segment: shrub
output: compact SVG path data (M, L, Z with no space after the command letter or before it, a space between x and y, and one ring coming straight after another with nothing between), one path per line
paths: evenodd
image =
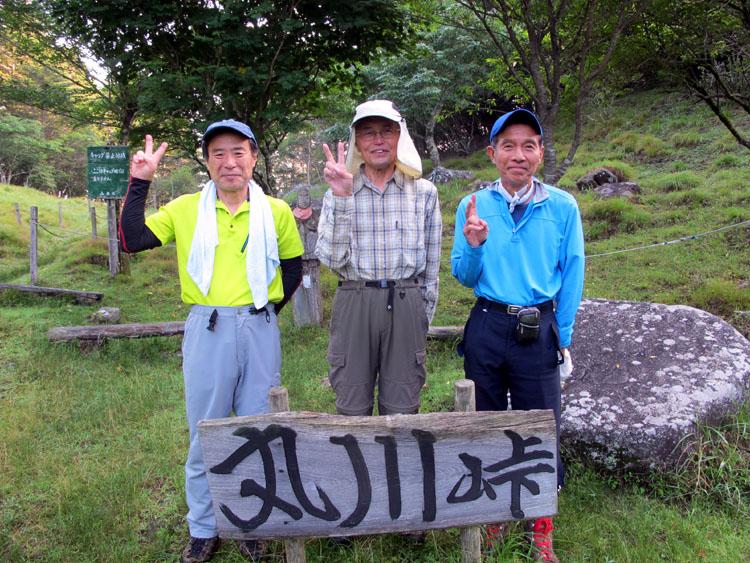
M672 135L671 140L674 146L679 148L682 147L693 147L698 145L705 141L705 139L698 131L686 131L682 132L679 132Z
M700 186L702 182L700 177L692 172L685 171L673 173L656 175L649 179L646 185L655 190L661 192L669 192L694 188Z
M675 496L699 498L704 498L720 506L728 507L741 517L750 516L750 442L750 407L746 404L735 419L716 426L700 425L689 450L690 454L685 460L676 477Z
M613 146L635 154L651 158L669 155L670 151L666 143L660 139L650 134L640 134L632 132L626 132L614 138L611 142Z
M743 160L738 156L734 154L723 154L714 160L713 164L714 168L718 169L739 167L743 165Z
M699 188L681 192L675 192L664 198L665 201L677 206L681 206L694 207L708 203L713 199L712 194L706 190Z
M677 172L683 171L687 169L687 165L684 161L680 160L676 160L671 163L671 167L672 171Z
M649 214L626 200L617 198L593 202L584 212L584 217L588 223L586 227L586 239L593 240L609 237L619 232L634 232L638 228L648 224L650 220Z
M736 140L732 137L722 137L714 141L709 147L712 152L717 152L724 153L733 152L738 150L739 146Z
M746 289L740 288L734 281L719 279L710 279L697 288L689 300L692 305L725 318L730 318L736 310L746 310L750 309L750 293Z

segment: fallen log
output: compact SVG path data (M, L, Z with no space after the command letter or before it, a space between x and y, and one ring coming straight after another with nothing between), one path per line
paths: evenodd
M59 342L76 340L100 342L111 338L139 338L165 336L175 336L184 334L184 321L176 322L142 323L107 325L55 327L48 329L48 339L53 342Z
M179 321L175 322L138 323L111 325L104 325L55 327L48 329L48 339L53 342L74 341L72 340L101 342L108 339L117 338L138 338L168 336L178 336L184 334L184 322ZM429 327L428 338L444 340L460 337L463 332L463 327L457 326L449 326L445 327Z
M82 304L91 304L98 301L102 301L103 293L57 288L8 284L0 284L0 290L11 290L28 293L50 296L69 296L74 298L77 303Z
M464 326L431 326L428 331L428 338L439 340L448 340L462 337Z

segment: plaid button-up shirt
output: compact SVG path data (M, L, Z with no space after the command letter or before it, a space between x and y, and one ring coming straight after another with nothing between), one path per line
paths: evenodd
M437 188L426 179L410 179L397 169L381 193L361 171L354 176L353 195L349 197L335 197L329 189L325 195L319 222L316 253L320 261L345 280L383 280L416 279L420 282L428 320L432 319L436 307L438 294L438 276L442 231L442 225Z

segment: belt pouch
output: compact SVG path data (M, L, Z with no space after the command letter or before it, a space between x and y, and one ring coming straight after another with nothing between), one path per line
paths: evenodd
M540 319L541 315L539 309L535 307L527 307L522 309L517 313L516 340L520 343L529 343L537 340L540 332Z

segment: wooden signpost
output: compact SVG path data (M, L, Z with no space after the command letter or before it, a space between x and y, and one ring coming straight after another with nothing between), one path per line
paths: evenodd
M109 267L111 277L115 275L121 270L121 263L118 245L118 238L117 225L119 202L126 194L129 178L129 154L127 146L101 146L87 148L88 163L88 195L90 199L102 198L107 200Z
M340 536L459 527L553 515L557 509L555 420L552 411L438 413L376 417L349 417L316 413L296 412L203 421L198 426L220 536L231 538L287 538L317 536Z

